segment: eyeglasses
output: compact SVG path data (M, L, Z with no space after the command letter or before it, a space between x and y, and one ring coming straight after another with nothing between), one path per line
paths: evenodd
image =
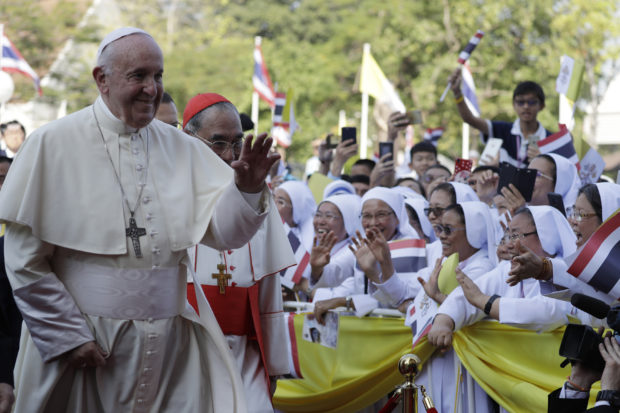
M520 239L523 239L528 236L535 234L537 234L537 231L532 231L532 232L520 234L518 233L509 234L505 234L503 238L502 237L502 241L506 240L505 243L509 240L513 242L514 242Z
M427 216L429 216L431 212L436 216L434 217L440 217L443 213L443 211L447 208L435 207L428 207L423 209L425 210L424 211Z
M456 228L449 225L443 225L437 224L433 226L433 227L438 234L444 233L446 236L450 236L453 232L460 231L466 229L464 227Z
M583 211L579 210L574 206L567 208L567 215L568 217L577 221L580 222L584 219L585 219L596 216L598 215L595 213L584 213Z
M244 141L243 137L232 142L221 140L212 141L201 136L195 133L191 133L205 143L215 152L219 154L224 154L227 150L231 150L236 155L240 155L243 145Z
M536 172L536 176L539 177L541 177L547 179L551 181L555 181L556 180L552 177L541 172L537 170Z
M375 214L366 213L362 213L360 216L361 220L366 221L372 220L373 218L379 221L387 219L389 216L393 214L393 212L389 211L381 211Z
M531 107L533 106L537 106L539 103L540 102L536 99L522 100L524 99L517 99L515 100L514 101L515 105L519 106L520 107L524 106L526 104Z
M326 213L317 212L313 215L317 219L324 219L328 221L334 221L339 219L340 217L337 215L330 213Z

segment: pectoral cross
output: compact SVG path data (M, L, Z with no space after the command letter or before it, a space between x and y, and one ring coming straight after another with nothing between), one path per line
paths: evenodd
M135 219L132 214L129 220L129 228L126 228L126 237L131 238L136 257L138 258L142 258L142 256L139 238L146 235L146 231L145 228L138 228Z
M212 276L213 279L217 279L217 284L219 288L219 293L221 294L225 294L225 288L228 284L228 280L232 278L232 275L230 274L225 273L226 267L226 265L222 264L218 264L217 267L219 273L213 273Z

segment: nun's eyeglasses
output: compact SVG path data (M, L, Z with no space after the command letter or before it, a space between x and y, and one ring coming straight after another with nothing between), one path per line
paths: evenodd
M365 221L369 221L373 219L373 218L377 220L384 220L388 217L394 213L390 211L381 211L375 214L366 213L362 213L360 216L361 220Z
M446 236L450 236L453 232L464 230L467 228L463 227L456 228L449 225L443 225L437 224L433 226L433 227L438 234L444 233Z
M504 240L506 238L513 242L517 241L517 240L521 239L521 240L528 236L532 235L537 234L537 231L532 231L532 232L520 234L519 233L507 234L504 236Z
M576 209L574 205L573 207L568 207L567 210L567 217L574 219L575 221L580 222L585 219L596 216L598 215L595 213L584 213L583 211Z

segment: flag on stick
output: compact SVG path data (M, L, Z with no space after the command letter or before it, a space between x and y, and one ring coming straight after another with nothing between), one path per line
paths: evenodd
M548 153L554 153L563 156L573 162L579 170L579 159L575 150L573 142L573 138L570 132L564 124L559 124L559 131L537 142L541 153L545 154Z
M620 208L602 224L579 251L566 260L569 265L568 272L580 280L605 293L617 299L620 298Z
M363 55L362 62L359 88L360 92L365 93L373 97L380 102L387 104L392 111L406 112L405 106L393 86L386 77L369 51L365 50Z
M462 66L462 79L461 90L466 103L472 113L476 116L480 116L480 110L476 94L476 90L473 78L468 64L465 62Z
M40 80L38 76L11 41L9 40L7 36L2 33L1 45L2 47L2 57L0 60L1 70L11 73L19 73L32 79L33 82L39 96L42 96L42 90L40 86Z
M274 107L275 103L275 93L262 53L260 36L255 39L254 58L254 63L253 84L254 90L264 101L268 103L270 107Z
M567 124L569 131L574 124L574 105L579 95L582 83L585 66L583 61L574 59L565 55L561 59L561 67L556 82L556 91L560 94L559 119L559 123Z
M295 120L294 109L293 89L289 89L287 93L276 93L275 105L273 121L272 135L276 140L279 145L285 148L289 147L292 142L292 137L294 133L299 127Z
M423 139L428 141L430 142L435 146L437 146L439 140L443 134L445 130L441 127L437 127L439 128L429 128L424 132Z
M462 65L468 60L470 56L473 51L477 46L481 40L484 35L484 32L480 30L477 30L476 34L472 37L464 49L459 54L457 62ZM449 82L445 89L440 98L440 102L444 101L445 97L451 86L451 82Z
M281 284L288 288L292 289L301 279L304 274L308 277L310 270L309 262L310 256L301 243L298 237L290 229L288 235L289 242L294 253L297 265L288 268L280 272L281 278Z

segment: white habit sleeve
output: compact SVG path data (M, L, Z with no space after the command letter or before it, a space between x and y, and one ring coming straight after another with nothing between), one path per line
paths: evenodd
M68 351L94 339L89 327L72 297L50 267L50 258L54 251L54 246L44 242L33 236L29 227L13 224L7 224L5 238L5 260L8 276L14 291L15 299L33 340L44 361L49 361Z
M241 194L233 181L225 190L217 202L213 216L210 221L207 231L201 242L210 247L218 250L235 249L243 247L254 235L264 220L268 216L271 193L266 185L260 195L260 202L257 209L247 202L252 202L255 194Z

